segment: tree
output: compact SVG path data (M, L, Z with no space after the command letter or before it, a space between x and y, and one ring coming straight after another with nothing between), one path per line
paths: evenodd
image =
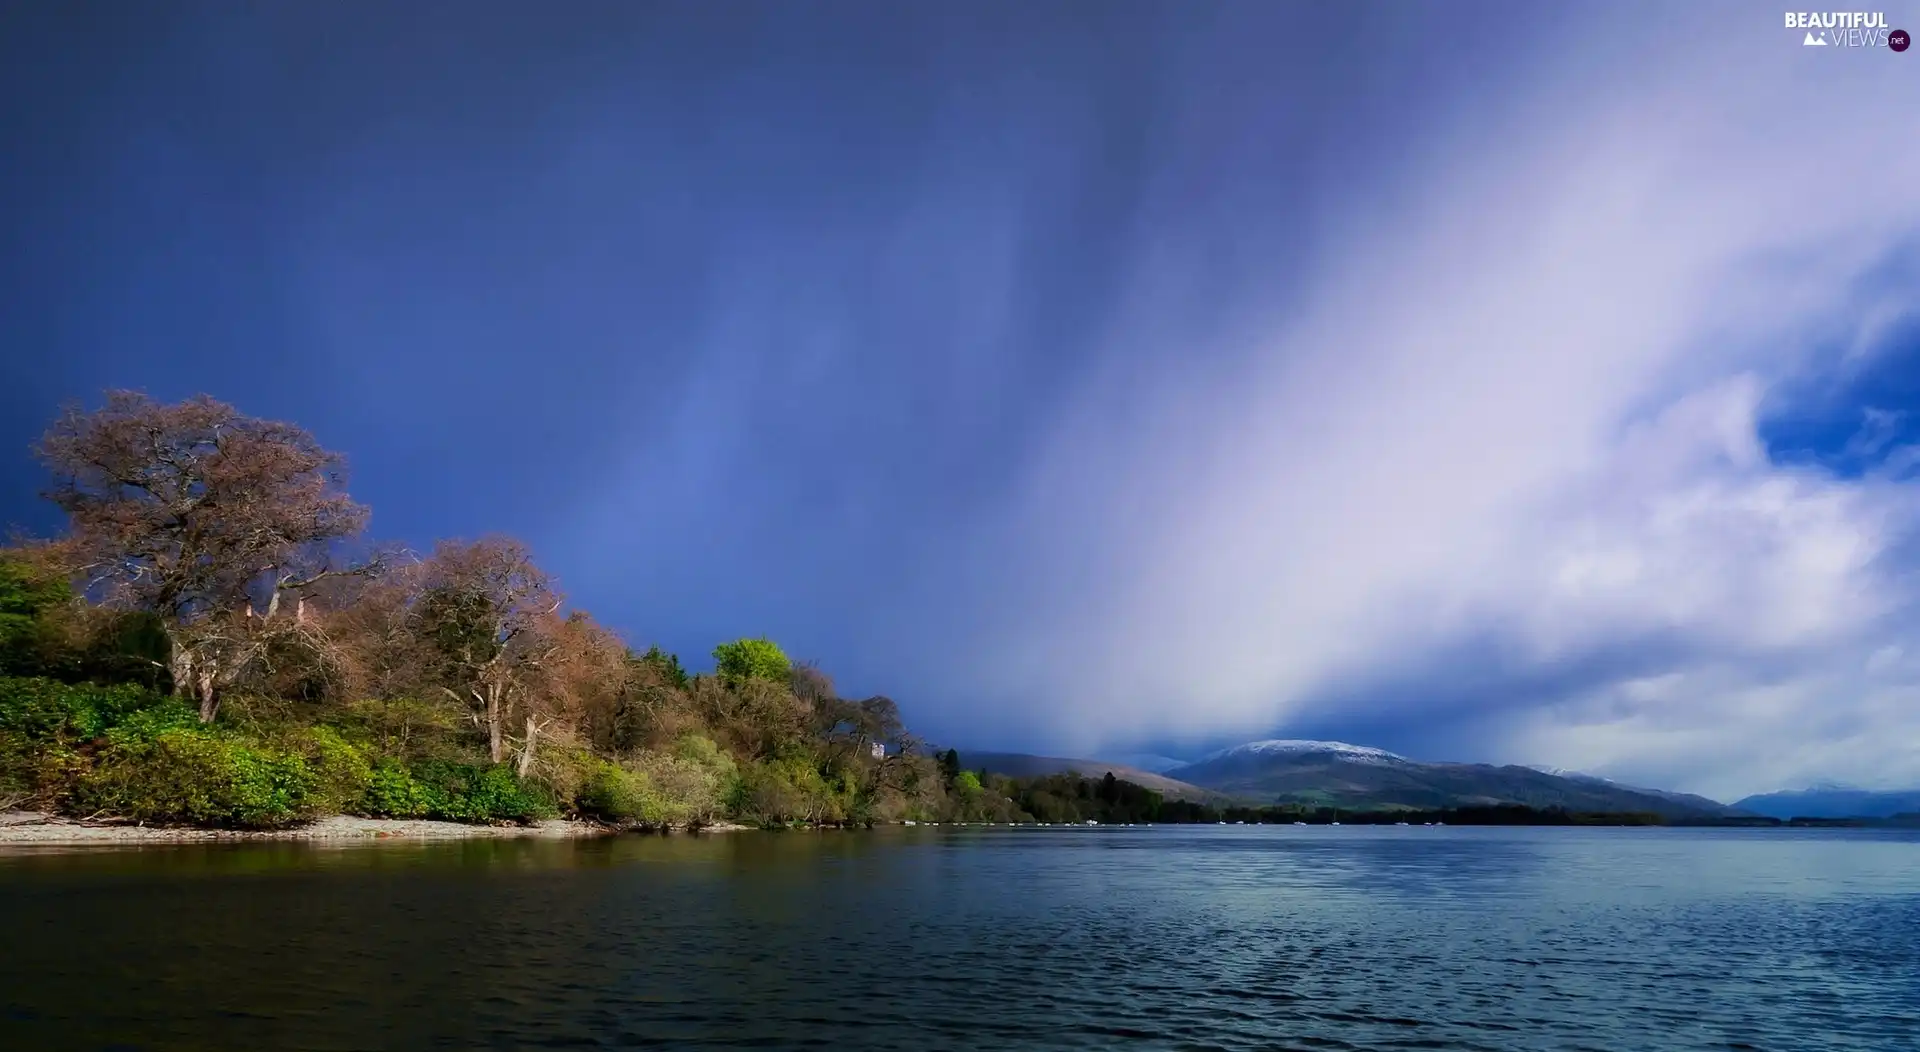
M744 638L716 646L713 655L719 677L733 685L756 679L786 684L791 676L792 664L781 648L766 638L748 639Z
M678 690L685 690L689 683L689 678L676 655L664 651L655 644L636 660L656 671L664 684Z
M378 561L342 561L339 545L361 533L368 512L344 491L344 462L296 425L248 417L205 395L166 406L136 392L110 391L103 408L89 413L70 406L42 438L35 451L55 479L47 496L70 517L73 569L87 591L119 605L156 614L171 643L171 670L176 691L196 696L202 721L215 719L221 692L278 644L319 642L305 617L304 594L326 577L376 570ZM293 618L278 618L287 595L295 599Z
M0 549L0 674L20 676L45 675L65 663L73 648L66 615L75 604L72 588L45 546L24 546Z
M961 765L959 755L955 749L950 748L943 753L940 758L940 767L943 777L947 784L952 785L961 774Z
M492 762L504 761L507 726L518 710L524 709L528 731L523 751L530 753L540 720L531 708L520 704L535 687L542 665L559 641L552 621L562 601L546 574L534 565L524 544L508 538L492 537L473 542L443 541L422 569L423 589L414 607L415 630L428 642L437 659L442 691L469 704L471 717L486 730Z
M539 679L521 699L524 730L518 772L522 778L531 774L541 734L550 734L555 727L577 727L592 714L605 721L619 704L627 679L627 647L614 633L594 622L584 611L574 611L563 620L549 616L536 624L535 632L545 636L543 653L532 667Z

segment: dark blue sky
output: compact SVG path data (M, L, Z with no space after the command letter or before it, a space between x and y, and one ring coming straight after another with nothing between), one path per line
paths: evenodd
M1872 464L1835 467L1869 408L1896 414L1914 401L1898 351L1901 293L1876 276L1899 270L1909 200L1856 186L1887 244L1829 262L1850 212L1760 238L1715 190L1774 146L1739 106L1773 92L1891 99L1865 54L1814 67L1772 25L1717 7L1727 40L1689 56L1662 6L1206 3L622 4L8 4L0 16L0 243L0 519L51 530L27 447L61 402L134 386L166 400L204 391L257 415L295 420L347 455L378 534L410 543L504 531L527 539L576 601L629 636L698 657L727 636L766 633L838 674L848 691L891 693L930 735L986 747L1188 749L1270 730L1350 734L1406 750L1643 769L1558 720L1647 669L1704 674L1681 655L1842 643L1721 628L1720 611L1771 588L1744 563L1715 570L1723 596L1680 611L1581 599L1579 638L1558 649L1515 641L1564 572L1483 587L1435 568L1473 562L1454 537L1540 535L1539 522L1600 515L1589 490L1637 446L1590 446L1746 375L1763 390L1746 426L1771 472L1810 461L1836 485L1871 486ZM1772 331L1819 331L1791 349L1741 330L1722 284L1813 259L1822 289ZM1549 301L1569 319L1605 299L1643 304L1647 324L1545 345L1523 315ZM1732 198L1755 216L1831 174L1814 166ZM1912 444L1910 421L1887 415L1868 461ZM1648 306L1638 271L1657 272L1695 298ZM1540 718L1526 738L1471 725L1518 710ZM1403 625L1408 595L1457 620ZM1644 770L1736 761L1679 752ZM1399 537L1386 526L1431 514L1440 527ZM1421 493L1418 514L1370 495ZM1868 365L1831 364L1855 343L1869 347ZM1774 758L1782 778L1820 765ZM1544 546L1539 565L1586 558ZM1516 443L1558 453L1511 460Z

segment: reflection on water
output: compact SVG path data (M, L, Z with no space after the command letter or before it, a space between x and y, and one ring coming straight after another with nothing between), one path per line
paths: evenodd
M567 841L491 841L328 848L286 843L0 854L0 1047L28 1049L719 1047L831 1048L1552 1049L1920 1050L1920 836L1884 832L1165 827L1124 829L932 829Z

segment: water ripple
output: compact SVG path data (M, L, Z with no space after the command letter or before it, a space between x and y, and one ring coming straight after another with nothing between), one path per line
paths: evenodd
M1281 829L932 830L631 840L593 844L498 843L336 850L220 846L126 853L0 856L0 1047L416 1049L677 1048L1310 1050L1904 1052L1920 1049L1920 836L1840 831Z

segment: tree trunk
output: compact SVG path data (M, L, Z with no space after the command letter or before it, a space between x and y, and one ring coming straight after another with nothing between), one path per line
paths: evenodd
M218 711L217 684L215 671L206 660L196 660L192 649L170 640L172 651L169 660L169 668L173 681L174 696L181 698L192 698L197 702L199 719L203 723L213 723Z
M487 702L486 710L490 742L490 757L492 762L498 764L504 760L503 714L501 710L500 690L497 684L489 684L486 689Z
M534 759L538 731L539 727L533 714L527 714L525 721L526 734L517 769L518 776L525 779L531 772Z
M190 655L186 648L170 638L169 642L171 651L169 658L169 668L174 696L183 698L190 696L194 690L193 663Z
M218 707L215 675L209 670L202 670L197 672L195 680L199 702L199 716L202 723L212 723L217 715Z

